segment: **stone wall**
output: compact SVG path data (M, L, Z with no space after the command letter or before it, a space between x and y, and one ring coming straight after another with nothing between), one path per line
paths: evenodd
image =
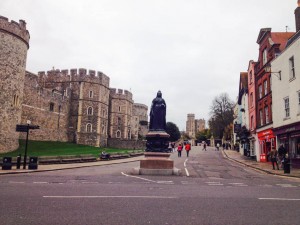
M38 83L38 76L29 72L26 72L25 81L24 94L24 98L22 106L22 119L21 123L26 124L27 120L30 120L32 125L39 125L41 129L31 131L30 136L30 140L58 141L64 141L62 142L70 141L68 137L69 113L69 106L70 104L69 97L64 95L63 92L59 91L55 89L46 89L41 87ZM25 138L25 133L21 133L21 138Z
M26 29L26 24L22 19L18 23L14 21L9 22L7 18L0 16L0 91L0 152L4 152L11 151L18 148L19 133L15 131L16 127L21 121L21 117L23 97L23 92L25 72L27 55L27 51L29 47L29 33Z
M116 138L111 138L107 139L107 146L112 148L129 149L141 150L145 150L146 146L146 141L136 140L123 140Z

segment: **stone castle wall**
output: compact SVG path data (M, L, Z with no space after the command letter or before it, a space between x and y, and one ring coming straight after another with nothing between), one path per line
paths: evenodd
M18 23L14 21L9 22L7 18L0 16L0 91L0 152L7 151L12 151L18 147L18 143L19 133L15 132L16 127L21 121L23 94L27 53L29 46L29 39L30 37L29 33L26 29L26 25L25 21L21 20Z
M131 122L133 101L132 98L132 93L126 90L119 89L119 90L112 88L110 90L110 112L109 117L110 115L109 122L109 137L112 138L131 139L131 128L130 126Z
M40 129L36 130L32 130L30 134L30 140L65 141L63 142L69 141L68 134L68 122L69 114L70 98L64 95L64 93L58 90L42 88L38 82L38 76L26 71L24 93L24 97L22 107L22 119L21 123L26 124L27 120L30 120L32 125L39 125ZM25 139L26 133L21 133L20 137Z

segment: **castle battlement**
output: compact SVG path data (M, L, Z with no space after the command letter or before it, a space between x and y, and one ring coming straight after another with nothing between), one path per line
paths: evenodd
M23 41L27 46L29 49L29 42L30 36L28 30L26 30L26 22L23 20L19 20L19 23L16 22L12 20L10 22L7 17L0 16L0 30L4 31L17 37Z
M41 78L46 79L50 79L55 77L61 80L61 79L67 81L72 81L85 82L83 81L89 82L93 82L101 84L107 87L109 87L109 83L110 79L109 77L100 71L92 70L88 70L84 68L80 68L78 69L69 69L71 70L65 69L61 70L57 69L48 71L47 72L43 71L38 72L38 76Z
M113 98L126 99L130 101L132 101L132 93L127 90L112 88L110 88L110 96Z

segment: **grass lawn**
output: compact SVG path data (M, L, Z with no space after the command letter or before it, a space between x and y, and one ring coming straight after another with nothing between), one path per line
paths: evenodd
M130 152L133 150L123 149L103 148L95 147L91 146L79 145L72 143L61 142L39 141L28 141L27 156L49 156L72 155L79 155L90 154L95 155L97 158L101 152L104 151L108 153L125 153ZM25 151L25 140L20 140L20 145L18 149L12 152L1 154L0 153L0 157L7 156L17 157L19 154L24 155Z

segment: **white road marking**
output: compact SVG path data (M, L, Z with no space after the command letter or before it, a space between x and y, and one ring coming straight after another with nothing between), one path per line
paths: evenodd
M99 184L99 182L81 182L84 184Z
M213 186L223 186L225 184L219 183L208 183L208 185Z
M157 181L157 183L171 184L173 184L173 181Z
M25 182L11 181L9 181L9 183L14 184L24 184Z
M286 201L300 201L300 199L295 199L281 198L257 198L260 200L271 200Z
M188 160L187 158L184 162L184 167L186 167L186 163Z
M139 179L151 182L156 183L158 182L152 180L140 177L136 176L129 175L123 172L120 173L125 176Z
M189 173L187 169L188 168L185 168L186 174L189 178Z
M68 199L75 198L73 199L84 198L144 198L161 199L175 199L179 197L173 196L43 196L43 198L58 198L63 199L70 198Z
M298 187L291 184L275 184L278 186L290 188L291 187Z
M189 177L189 173L186 167L186 163L188 160L187 158L184 162L185 171L188 178Z

